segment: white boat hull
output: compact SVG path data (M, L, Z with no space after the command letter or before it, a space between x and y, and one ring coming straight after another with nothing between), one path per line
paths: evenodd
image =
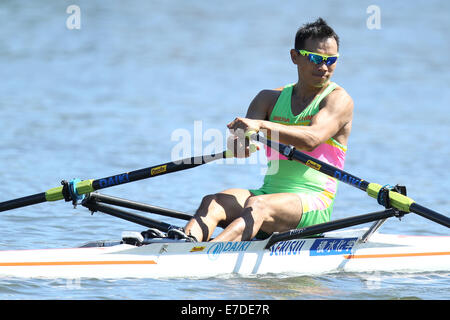
M361 235L363 231L348 231L329 233L326 237L283 241L275 244L269 249L263 249L267 241L227 242L202 242L198 243L182 242L163 243L159 242L141 246L122 244L106 247L59 249L0 251L0 277L49 278L148 278L193 277L200 278L223 275L238 274L246 276L261 274L280 274L292 276L303 275L315 275L340 272L421 272L450 271L450 236L432 237L390 235L376 233L365 243L360 242L357 235Z

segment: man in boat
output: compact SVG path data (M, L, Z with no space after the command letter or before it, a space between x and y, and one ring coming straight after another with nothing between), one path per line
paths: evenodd
M271 139L290 145L316 158L343 169L347 143L351 129L353 112L353 100L346 91L331 80L337 64L339 44L339 38L334 31L323 19L319 18L315 22L306 24L297 30L295 41L295 48L290 50L291 61L297 66L298 80L295 84L289 84L278 90L263 90L254 98L249 107L245 118L237 118L227 125L232 133L240 129L246 131L250 130L266 132ZM258 189L230 189L214 194L205 196L194 216L185 226L185 234L199 241L209 241L217 225L225 229L213 241L240 241L268 237L270 234L308 226L329 221L336 193L337 181L297 161L291 161L267 147L268 167L277 165L278 170L273 174L266 174L262 187ZM234 138L231 145L235 150L241 142ZM248 142L245 147L248 155Z

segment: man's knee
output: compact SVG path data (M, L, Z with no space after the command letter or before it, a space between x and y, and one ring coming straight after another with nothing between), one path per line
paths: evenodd
M220 194L210 194L203 197L200 206L197 211L195 215L195 216L200 217L207 217L210 219L216 220L220 218L218 216L224 215L222 213L223 209L220 205Z
M263 218L268 214L268 211L269 205L264 197L258 196L251 196L246 202L244 210L246 209L251 210L252 215L256 215Z
M225 192L221 192L207 195L202 198L201 206L208 208L219 206L223 209L227 209L232 207L236 205L237 201L236 197L232 194L227 193L228 190L223 191Z
M208 205L212 203L213 202L218 202L216 201L217 199L217 194L209 194L211 195L207 195L202 198L201 205Z

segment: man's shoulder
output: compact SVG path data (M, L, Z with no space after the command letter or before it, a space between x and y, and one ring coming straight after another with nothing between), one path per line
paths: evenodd
M283 89L284 88L279 88L281 89L264 89L259 92L255 98L255 102L266 107L273 107L278 99Z
M264 89L259 92L255 97L252 102L247 113L247 117L253 117L268 120L269 117L283 89L283 87L276 89Z
M283 90L283 87L279 87L281 88L271 89L264 89L259 92L257 96L261 99L265 100L269 100L278 99L278 98Z
M352 99L349 93L341 86L336 84L336 88L331 92L329 96L340 97L349 98L347 99Z
M338 86L321 101L321 107L323 107L327 105L331 105L336 106L336 104L340 105L341 106L346 106L350 108L353 108L353 100L349 93L342 87L338 85L336 85Z

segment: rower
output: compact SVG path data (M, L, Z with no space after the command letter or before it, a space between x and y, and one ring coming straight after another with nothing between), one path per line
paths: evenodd
M353 100L342 87L331 81L338 60L339 38L335 31L320 17L316 22L306 24L297 31L295 38L295 48L290 50L290 57L297 69L298 81L277 90L263 90L254 98L249 107L245 118L237 118L227 125L233 134L241 130L263 132L272 140L282 142L341 169L344 167L347 142L351 131L353 112ZM248 190L236 188L205 196L194 216L185 227L186 234L202 241L209 241L215 229L218 226L225 228L213 241L240 241L255 238L265 238L274 233L330 221L338 181L296 161L291 161L270 148L265 148L268 161L268 170L261 188ZM237 155L242 154L249 155L249 147L234 135L228 143Z

